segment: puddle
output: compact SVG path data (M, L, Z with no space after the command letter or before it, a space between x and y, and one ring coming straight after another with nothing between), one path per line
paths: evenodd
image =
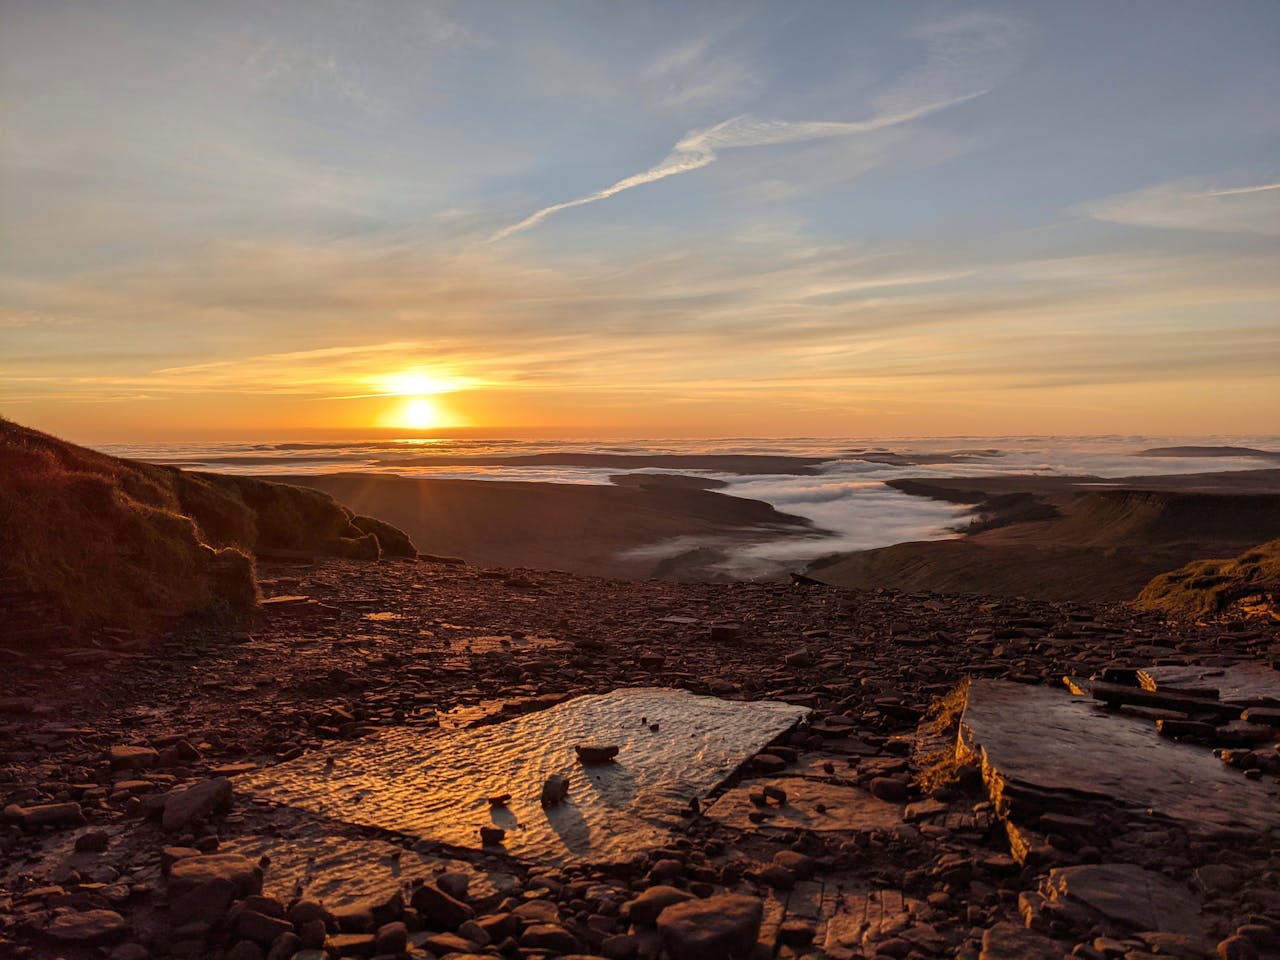
M736 702L669 689L639 688L583 697L499 724L464 730L394 730L376 739L301 758L243 778L237 785L264 799L340 820L466 848L480 848L480 827L497 826L507 831L502 850L522 859L552 863L575 861L631 862L647 848L667 842L690 799L708 795L743 762L807 715L807 708L774 701ZM619 746L616 762L587 766L577 763L573 746L585 742ZM552 773L569 777L569 794L562 804L545 808L539 802L543 784ZM511 794L507 807L490 808L487 797Z

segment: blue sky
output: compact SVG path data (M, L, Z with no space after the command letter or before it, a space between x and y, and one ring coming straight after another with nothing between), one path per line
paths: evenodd
M387 378L415 371L441 386L432 400L438 425L653 435L1280 431L1280 7L1271 2L961 3L70 3L8 1L0 18L0 413L86 439L396 426Z

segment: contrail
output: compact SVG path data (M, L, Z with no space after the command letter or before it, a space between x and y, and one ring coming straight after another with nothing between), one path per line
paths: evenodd
M910 121L981 96L989 91L983 90L957 98L926 105L892 115L882 115L867 121L845 122L814 121L810 122L794 122L760 119L745 115L729 119L710 127L692 131L683 137L664 160L650 169L623 179L606 188L580 198L544 207L520 221L495 232L488 242L497 242L536 225L551 215L563 210L607 199L629 189L708 166L719 157L716 151L846 136L878 130Z

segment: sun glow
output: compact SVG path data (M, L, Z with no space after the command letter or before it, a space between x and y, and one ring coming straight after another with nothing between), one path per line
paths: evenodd
M391 396L410 396L417 397L430 396L454 392L466 388L470 382L464 378L430 373L420 369L412 369L378 377L374 382L380 394Z
M393 416L396 426L418 430L426 430L444 426L444 420L438 407L435 403L425 397L418 396L407 399Z

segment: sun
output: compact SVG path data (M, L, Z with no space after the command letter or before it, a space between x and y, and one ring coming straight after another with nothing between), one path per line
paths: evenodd
M395 426L417 430L427 430L436 428L444 425L441 413L436 404L426 397L416 396L405 400L393 417Z

